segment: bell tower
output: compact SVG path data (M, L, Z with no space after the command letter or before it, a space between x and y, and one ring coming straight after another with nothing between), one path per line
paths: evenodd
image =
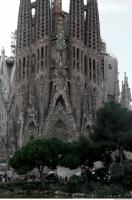
M50 33L50 23L51 25L50 20L50 1L48 0L37 0L36 3L36 40L43 39L45 38L46 39L49 37Z
M60 19L62 11L62 0L55 0L55 30L57 31Z
M31 44L31 25L32 21L31 8L31 4L30 0L20 0L20 4L19 11L18 19L17 36L17 50L19 50Z
M90 48L99 52L100 52L101 47L101 43L100 28L99 16L97 0L87 0L87 4L86 19L86 25L85 29L87 37L86 35L86 45Z
M93 116L93 118L95 118L95 114L97 109L102 105L102 85L101 87L102 81L101 61L101 59L100 55L101 49L100 23L99 18L98 5L97 0L87 0L86 11L85 33L86 38L85 39L86 53L84 61L84 67L86 83L88 83L90 89L91 95L90 102L90 110Z
M83 39L84 33L84 1L82 0L71 0L70 3L70 32L71 38L77 38L75 39L83 41L84 37Z
M52 19L51 18L52 27L52 32L53 34L57 34L59 22L62 14L62 0L51 0L51 9L52 15L51 13Z
M31 1L29 0L20 0L19 12L18 17L17 35L16 54L16 62L15 81L15 110L17 110L15 113L18 118L19 113L21 112L25 112L26 108L28 81L29 74L30 68L30 53L29 46L31 45L32 39L32 20L31 5Z

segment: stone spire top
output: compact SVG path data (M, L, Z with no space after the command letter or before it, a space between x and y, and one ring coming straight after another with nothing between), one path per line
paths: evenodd
M5 51L4 47L2 47L1 54L2 56L5 55Z
M101 48L101 44L100 29L99 15L98 8L97 0L87 0L87 4L86 19L86 43L89 48L96 50L99 52Z
M124 74L124 84L127 84L128 86L128 78L126 74L126 71Z
M83 41L84 37L84 1L82 0L70 0L70 33L71 37L81 41Z
M50 16L51 18L50 13L50 1L48 0L37 0L36 3L36 39L43 39L49 37L50 33L50 29L51 21Z
M17 36L17 48L20 49L27 46L31 44L31 33L32 27L31 29L32 19L31 8L31 4L30 0L20 0L19 14L18 19Z
M63 27L62 22L62 18L60 18L59 21L58 29L57 40L56 44L57 50L63 50L67 47L66 46L65 40Z
M7 68L6 58L4 46L1 51L0 67L0 79L2 87L3 95L5 101L6 103L9 99L8 100L9 95L8 97L10 84L9 76Z
M59 23L62 12L62 0L55 0L55 30L57 30Z
M122 82L122 86L121 99L121 106L124 108L131 109L130 102L131 104L131 91L129 87L128 78L126 74L126 71L124 74L124 82Z

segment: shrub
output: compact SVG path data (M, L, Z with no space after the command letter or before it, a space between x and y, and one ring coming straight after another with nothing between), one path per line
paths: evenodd
M113 198L118 197L122 198L125 197L126 191L123 191L125 190L121 187L117 185L112 184L112 185L107 186L103 186L96 188L95 187L94 196L95 194L94 198Z
M64 189L65 192L73 193L81 191L80 190L81 178L78 176L74 175L70 177Z

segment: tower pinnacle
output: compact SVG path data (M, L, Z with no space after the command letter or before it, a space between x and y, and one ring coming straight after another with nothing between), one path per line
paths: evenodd
M31 8L31 4L30 0L20 0L19 14L18 19L17 36L17 48L20 49L27 46L31 44L31 27L32 21Z
M84 33L84 1L82 0L71 0L70 3L70 33L71 37L81 41L83 41L84 37L83 39Z
M2 47L1 54L1 55L5 55L5 51L4 47Z
M126 75L126 71L124 74L124 84L122 81L122 85L121 100L121 106L124 108L131 109L130 102L131 104L131 91L129 87L128 78Z
M62 11L62 0L55 0L55 30L57 31L60 20L61 15Z
M87 0L87 4L86 19L86 45L90 48L98 51L99 52L101 48L101 44L100 29L99 16L97 0Z
M36 3L36 40L41 39L43 39L49 37L50 33L50 1L48 0L37 0Z

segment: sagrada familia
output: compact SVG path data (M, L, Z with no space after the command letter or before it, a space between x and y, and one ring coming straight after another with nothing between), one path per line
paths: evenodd
M28 0L20 0L20 5L18 19L18 25L16 33L16 44L14 56L14 65L12 70L7 57L5 60L5 53L4 49L2 50L0 72L2 78L3 68L13 72L5 74L9 77L7 81L8 85L6 97L3 94L2 83L0 86L0 97L2 101L8 103L2 103L1 107L6 114L5 126L6 130L3 132L4 138L7 138L8 150L11 154L20 147L32 138L51 137L55 137L69 141L78 139L82 135L87 135L91 132L96 116L96 111L108 101L120 102L120 94L118 76L118 60L107 53L106 46L101 37L99 16L97 0L88 0L85 5L83 0L70 0L70 8L69 13L62 11L62 0L38 0L34 1ZM121 97L121 102L122 106L130 109L131 95L126 74Z

